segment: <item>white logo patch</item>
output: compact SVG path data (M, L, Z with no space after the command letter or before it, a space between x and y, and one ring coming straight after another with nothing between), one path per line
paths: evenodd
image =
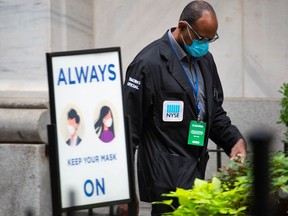
M139 90L139 86L141 85L141 81L137 80L133 78L129 77L127 84L127 86L131 87L135 89Z
M183 101L164 101L163 104L163 113L162 117L163 121L168 122L181 122L183 119L184 108L184 104Z

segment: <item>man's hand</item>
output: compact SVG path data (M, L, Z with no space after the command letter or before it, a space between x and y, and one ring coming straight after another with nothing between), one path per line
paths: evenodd
M230 160L234 160L232 159L236 156L242 157L241 162L244 162L246 158L247 150L247 146L244 140L245 139L239 139L236 143L231 150L230 156Z

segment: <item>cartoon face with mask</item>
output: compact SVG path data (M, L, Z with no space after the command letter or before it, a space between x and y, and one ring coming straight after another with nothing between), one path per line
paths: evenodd
M80 119L79 115L78 115L76 110L72 108L72 109L69 110L68 115L68 124L67 128L69 136L69 139L65 142L70 146L76 146L81 142L81 138L77 135L78 126L79 128Z
M71 119L68 119L68 130L69 136L74 136L76 133L78 127L78 123L77 125L75 118Z
M104 116L102 123L103 121L104 129L106 128L106 131L110 126L111 128L113 121L111 111L109 111L105 117Z
M94 127L97 135L98 133L99 135L99 139L104 142L106 143L111 142L114 138L115 137L114 130L113 117L111 109L107 106L103 106L100 111L100 114L98 119L94 125Z

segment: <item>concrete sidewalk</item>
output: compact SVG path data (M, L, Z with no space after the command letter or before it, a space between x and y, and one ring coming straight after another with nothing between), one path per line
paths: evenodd
M151 204L149 203L144 202L140 202L139 205L139 212L138 216L150 216L151 214ZM101 216L105 215L110 216L109 213L109 209L107 213L107 208L108 207L102 209L98 208L100 209L94 209L93 212L93 216L95 215L100 216L101 214ZM116 205L114 208L114 215L116 215Z
M150 216L151 214L151 205L150 203L140 202L139 207L139 212L138 216ZM110 213L110 207L101 207L99 208L95 208L94 207L92 216L111 216ZM89 214L88 210L83 210L79 211L75 211L70 213L63 213L62 216L89 216ZM113 209L113 216L116 216L116 206L114 206ZM27 216L29 216L28 214Z

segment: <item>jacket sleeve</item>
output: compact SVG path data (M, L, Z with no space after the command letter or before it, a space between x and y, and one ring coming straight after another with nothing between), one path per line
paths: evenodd
M124 104L124 108L125 116L129 117L130 127L130 134L132 141L133 152L135 152L136 148L140 143L142 134L143 122L151 106L152 102L151 88L148 86L151 85L151 78L147 75L145 67L146 64L140 62L135 59L129 66L126 72L125 82L123 88Z
M211 54L208 59L208 61L211 66L212 71L213 87L213 95L214 105L216 105L215 109L215 113L212 123L211 121L210 139L222 148L229 157L232 148L236 143L239 139L243 138L243 137L238 129L235 125L231 124L231 121L225 110L223 109L222 105L224 100L224 96L222 86L217 70L215 63L212 56Z
M232 148L240 138L243 138L241 134L236 126L231 124L230 118L225 114L227 113L223 110L222 106L218 106L216 114L214 120L211 127L210 135L210 139L222 148L229 157Z

